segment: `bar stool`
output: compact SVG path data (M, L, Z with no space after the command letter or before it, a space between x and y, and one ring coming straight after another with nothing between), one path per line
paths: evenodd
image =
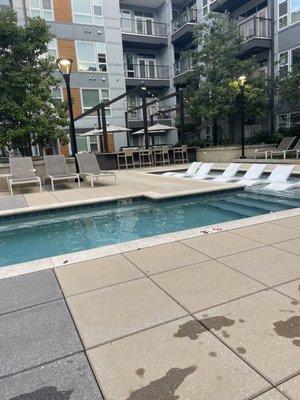
M130 166L131 167L135 168L134 153L133 155L134 151L133 149L124 149L123 152L119 152L117 153L118 163L118 168L120 169L124 166L127 170Z
M187 163L188 161L187 145L182 145L181 147L177 147L173 149L174 159L174 164L179 163Z
M164 146L155 152L155 165L170 165L169 151L169 147L168 146Z
M150 166L150 167L154 165L153 158L153 154L151 149L147 149L149 150L140 150L139 153L140 165L141 167L145 167Z

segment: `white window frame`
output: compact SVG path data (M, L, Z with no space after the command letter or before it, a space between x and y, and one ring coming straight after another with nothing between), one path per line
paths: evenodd
M32 14L32 10L39 10L41 19L42 18L46 20L44 21L54 21L54 13L53 4L53 0L50 0L51 6L51 10L45 10L43 7L42 0L36 0L39 1L39 8L33 7L31 5L31 0L29 0L29 6L30 16L33 17ZM44 16L44 11L51 11L51 19L45 19Z
M103 100L103 96L102 92L103 90L108 91L109 98L107 99L110 99L110 89L108 88L101 88L85 87L81 87L80 90L80 97L82 113L92 108L93 107L90 108L84 107L83 100L83 90L89 90L98 91L99 98L99 102L101 102ZM105 108L107 112L110 111L108 112L110 113L106 113L106 117L111 117L111 106L107 106L109 107L105 107ZM84 118L94 118L97 116L93 115L89 115Z
M80 0L82 1L89 2L91 10L91 14L83 13L78 13L74 12L74 8L73 1L75 0L72 0L71 3L72 13L72 17L73 23L77 24L86 25L100 26L104 26L103 9L103 1L101 1L101 5L100 6L102 11L102 15L101 16L97 15L95 15L94 10L94 6L97 6L97 4L94 4L94 0ZM76 14L86 16L90 16L92 21L91 23L85 23L78 21L75 20L75 16ZM96 24L95 21L96 18L101 18L101 20L102 20L100 24Z
M292 0L287 0L287 14L282 15L284 16L279 17L279 6L284 0L279 3L280 0L277 0L277 11L278 19L277 17L278 23L278 30L280 31L287 28L289 26L294 25L300 23L300 18L298 21L292 22ZM279 22L280 20L281 19L285 17L287 17L287 22L286 26L280 28ZM300 11L300 6L299 9L296 9L293 11L298 10Z
M288 53L288 64L286 64L288 67L288 71L291 71L292 69L292 52L297 49L300 49L300 46L297 46L292 48L279 53L278 54L278 60L279 64L278 68L278 72L279 74L280 64L280 55L286 53Z
M75 43L76 54L78 67L78 72L87 73L108 73L107 53L106 48L106 43L102 42L84 41L80 40L76 40ZM94 62L96 66L96 71L84 71L79 69L79 65L81 61L82 62L86 63L92 61L90 60L85 61L79 58L78 47L78 43L88 43L93 45L94 53ZM105 49L105 53L104 51L106 62L104 63L100 63L106 65L106 71L102 71L99 66L98 56L97 45L99 43L103 44Z
M50 89L52 90L52 96L53 94L53 90L59 90L60 92L60 98L56 97L53 96L54 99L59 100L63 101L62 102L64 101L63 92L63 88L61 87L54 87Z
M132 18L132 12L130 10L126 9L122 9L120 10L121 18L121 27L123 32L133 32L133 22L135 22ZM123 16L123 12L126 13L130 14L129 15L128 21L130 21L130 29L126 29L123 24L123 20L128 18L124 18Z
M52 54L49 53L49 49L51 51L55 51L56 53L55 58L54 56L55 60L58 58L58 49L57 38L52 38L50 42L49 41L47 48L48 46L47 54L50 55ZM52 41L54 45L52 49L49 48L49 45Z

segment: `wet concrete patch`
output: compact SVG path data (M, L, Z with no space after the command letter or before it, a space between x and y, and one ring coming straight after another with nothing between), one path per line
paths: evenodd
M246 354L247 351L246 350L244 347L238 347L237 350L239 354Z
M224 316L215 316L217 317L212 317L201 319L198 321L201 323L209 329L213 329L217 331L218 331L225 327L229 327L235 324L235 321Z
M145 369L144 368L140 368L136 370L136 375L140 377L144 377L145 371Z
M278 336L281 336L287 338L293 339L299 337L300 337L300 316L294 316L286 320L282 320L275 322L274 323L274 330ZM297 346L299 346L299 344L300 340L293 340L292 343Z
M71 395L73 391L70 390L66 391L61 391L57 390L57 388L52 386L49 386L42 388L33 392L25 394L22 394L16 397L11 398L8 400L62 400L69 400Z
M178 388L184 381L189 375L196 371L197 366L191 366L184 369L177 368L173 368L168 371L165 376L155 381L150 382L150 383L142 388L132 392L126 400L178 400L179 396L175 395L175 392Z
M189 337L191 340L197 340L200 334L201 334L206 331L207 331L200 323L195 320L191 320L181 325L179 325L179 329L178 330L173 336L179 338Z
M215 358L213 357L217 357L217 353L213 351L211 352L209 352L209 356Z

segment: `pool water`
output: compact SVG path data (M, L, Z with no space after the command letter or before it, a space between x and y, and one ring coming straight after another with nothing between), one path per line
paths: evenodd
M95 207L86 206L79 209L72 209L56 210L39 215L20 217L13 219L3 219L0 223L0 266L8 265L98 247L156 235L219 223L297 207L300 207L300 199L293 199L247 192L235 192L223 194L187 197L173 200L155 202L144 199Z

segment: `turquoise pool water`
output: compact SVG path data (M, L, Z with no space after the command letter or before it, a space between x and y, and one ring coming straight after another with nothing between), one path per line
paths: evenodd
M173 200L154 202L142 199L130 202L93 206L52 211L38 215L30 215L9 220L4 218L0 223L0 266L4 266L17 263L98 247L141 238L244 218L292 208L300 206L300 199L291 199L246 192L231 192L226 194L213 195L183 198Z

